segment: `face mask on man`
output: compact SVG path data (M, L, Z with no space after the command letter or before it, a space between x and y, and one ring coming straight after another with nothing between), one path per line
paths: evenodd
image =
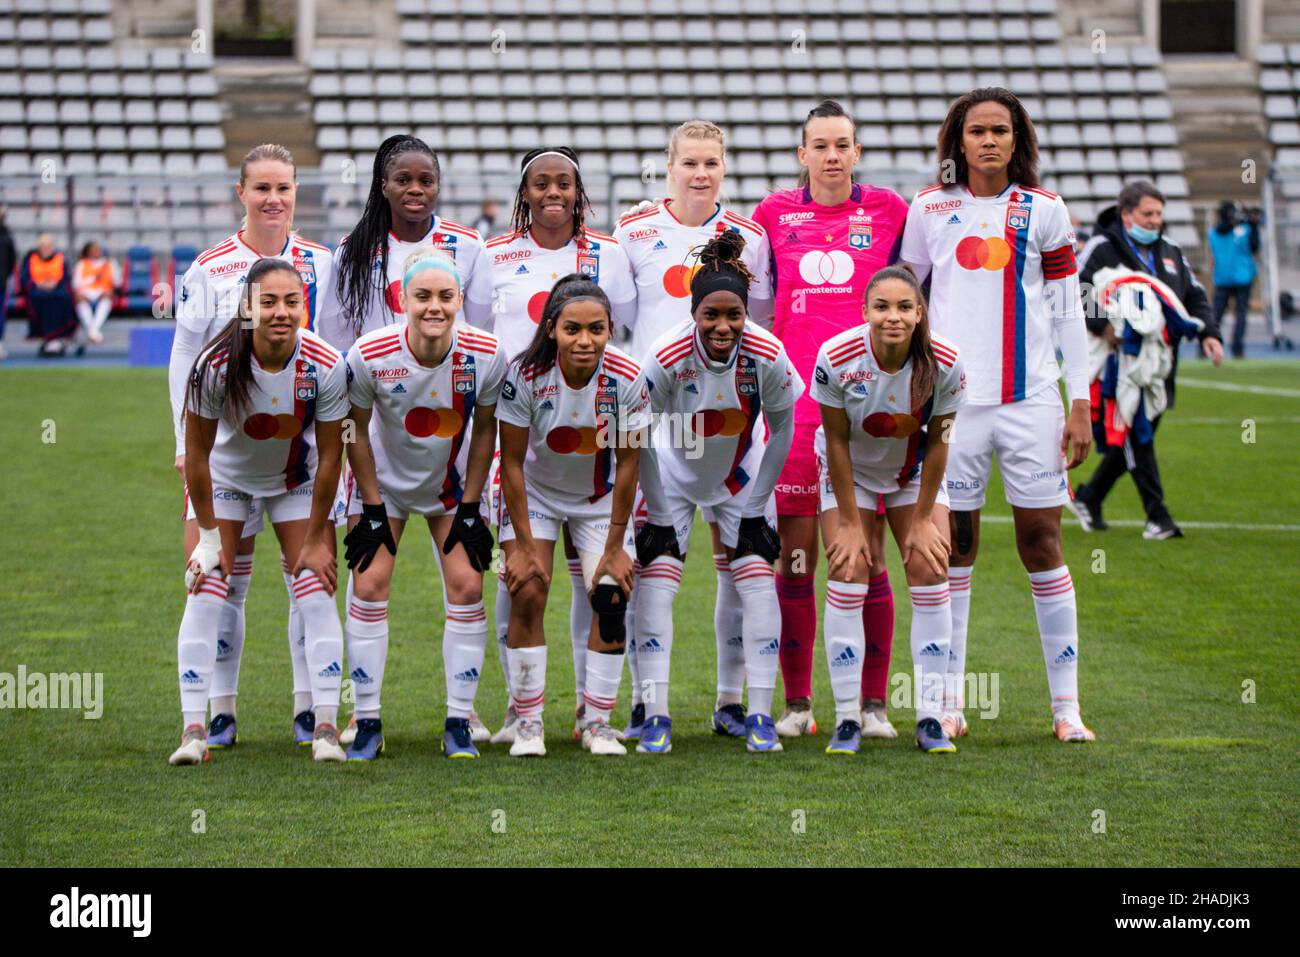
M1135 222L1127 227L1128 236L1135 242L1142 245L1149 245L1155 242L1159 237L1159 231L1150 229L1142 226Z

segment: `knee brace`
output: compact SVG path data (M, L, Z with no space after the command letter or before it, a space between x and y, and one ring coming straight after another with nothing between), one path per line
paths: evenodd
M625 622L628 606L627 596L617 584L601 582L596 585L591 598L592 607L597 616L598 630L601 641L607 644L623 644L626 640L626 631Z

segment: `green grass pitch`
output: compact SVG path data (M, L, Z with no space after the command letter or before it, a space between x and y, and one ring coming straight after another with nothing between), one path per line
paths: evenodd
M568 576L559 575L549 614L548 758L523 762L490 745L479 762L447 762L436 750L443 712L438 590L426 532L413 525L402 545L391 605L392 644L383 701L388 754L374 765L316 766L291 741L290 669L284 632L285 596L270 532L260 540L250 597L239 711L240 744L197 769L167 766L179 726L175 638L183 603L179 481L173 470L164 372L56 367L0 373L0 672L103 672L105 705L100 721L66 710L0 710L0 864L7 865L1122 865L1297 865L1294 804L1300 777L1295 630L1299 533L1300 364L1241 362L1219 371L1188 362L1183 377L1282 391L1282 395L1185 387L1160 433L1160 458L1172 511L1180 521L1290 526L1285 529L1188 528L1184 541L1146 543L1135 526L1087 536L1067 518L1066 554L1079 593L1083 714L1099 736L1093 746L1065 746L1052 739L1044 672L1027 581L1014 553L1006 506L994 494L975 580L968 669L1000 675L998 718L977 720L953 757L922 757L910 741L911 711L893 710L900 741L867 743L856 760L823 755L832 714L820 640L814 689L821 734L789 744L785 754L758 756L707 731L713 696L713 576L704 526L698 526L676 615L673 754L595 760L569 739L574 704L567 628ZM908 602L893 543L889 545L898 608L893 671L908 672ZM494 728L506 703L495 650L489 647L478 710ZM1136 492L1125 477L1106 508L1110 520L1141 518ZM1253 442L1243 441L1243 419L1255 420ZM627 679L616 721L627 718Z

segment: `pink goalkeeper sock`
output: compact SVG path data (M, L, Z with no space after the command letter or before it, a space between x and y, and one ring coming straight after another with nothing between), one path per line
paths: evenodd
M864 633L866 639L861 687L863 698L887 700L887 695L895 618L894 601L888 571L870 579L870 590L863 608Z
M812 696L811 683L817 625L817 613L813 581L810 577L788 578L776 574L776 591L781 613L781 627L779 656L786 700Z

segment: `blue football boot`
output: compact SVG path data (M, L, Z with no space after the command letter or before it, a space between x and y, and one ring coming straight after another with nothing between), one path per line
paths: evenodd
M359 719L357 723L357 733L355 739L346 752L348 761L370 761L376 759L384 750L381 720L377 719Z
M314 713L310 710L305 710L296 714L293 721L295 744L301 747L311 747L314 736L315 722Z
M746 743L747 750L751 752L782 752L783 748L776 731L774 722L770 715L758 714L748 715L745 721Z
M213 716L208 727L207 742L209 749L215 749L234 747L237 739L236 728L236 721L233 715L218 714Z
M442 740L442 749L448 758L459 759L473 759L481 756L473 743L469 720L464 718L449 718L445 722L445 728Z
M639 743L636 750L641 753L668 753L672 750L671 735L671 719L665 715L654 715L640 729Z
M638 703L633 707L630 720L627 726L623 731L623 736L625 740L635 740L640 739L645 720L645 707L643 703Z
M918 748L924 752L930 754L955 753L956 749L942 728L939 721L933 718L928 718L916 723L916 739Z
M837 727L830 743L825 750L827 754L838 755L851 755L859 752L861 737L861 728L858 722L846 719L840 722Z
M714 712L711 721L711 727L714 733L720 736L745 737L747 724L746 712L742 704L735 703L722 706Z

